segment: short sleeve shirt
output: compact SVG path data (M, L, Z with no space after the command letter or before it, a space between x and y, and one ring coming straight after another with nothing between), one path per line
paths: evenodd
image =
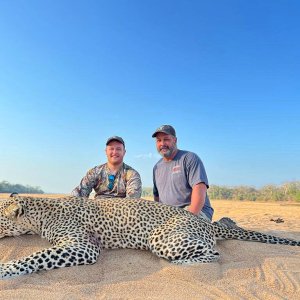
M142 189L142 185L140 176L138 172L131 167L123 163L123 165L120 169L115 175L115 179L111 191L109 188L109 181L108 176L111 175L106 163L95 167L89 170L86 175L82 179L80 183L71 193L73 196L88 197L94 188L95 194L95 198L106 197L137 198L141 198Z
M183 150L179 150L172 161L166 161L162 159L153 167L153 184L154 182L153 194L159 197L160 202L170 205L181 207L190 205L192 189L196 184L204 183L208 189L209 185L205 169L201 160L195 153ZM207 194L206 196L205 203L202 211L212 220L213 211Z

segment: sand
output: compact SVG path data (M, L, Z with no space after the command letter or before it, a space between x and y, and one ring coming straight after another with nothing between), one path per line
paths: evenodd
M0 281L0 299L173 299L300 299L300 247L285 246L233 240L224 240L218 242L216 247L221 256L218 262L185 266L177 266L155 256L147 251L123 249L113 250L103 250L96 264L87 266L81 266L40 272L11 279ZM284 237L300 240L300 205L294 204L212 201L216 211L214 220L224 216L232 217L242 227ZM31 254L33 252L50 246L48 242L37 236L27 236L14 237L0 239L0 251L1 263ZM281 218L285 221L279 224L269 220Z

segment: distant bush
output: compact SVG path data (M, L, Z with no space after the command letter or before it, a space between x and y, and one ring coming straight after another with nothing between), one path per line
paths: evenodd
M153 197L153 189L150 187L146 187L142 188L142 197Z
M293 201L300 202L300 181L295 181L293 182L287 182L281 185L266 185L259 189L253 187L247 186L239 186L231 187L225 186L211 185L208 190L208 194L211 199L237 200L258 201ZM144 187L142 191L142 197L153 197L153 191L151 187Z
M211 185L208 190L208 194L211 199L237 200L260 201L295 201L300 203L300 181L295 181L293 182L287 182L280 185L266 185L259 189L254 188L249 186L239 186L231 187L225 186ZM0 193L10 193L14 192L21 193L44 194L44 191L39 187L34 187L27 185L26 186L19 184L11 184L6 181L2 181L0 184ZM142 197L153 197L153 191L152 187L144 187L142 190Z
M234 200L267 201L295 201L300 202L300 181L295 181L293 182L287 182L281 185L266 185L259 189L247 186L242 186L230 187L213 185L212 184L208 190L209 197L212 199L230 199Z
M36 194L42 194L45 192L39 187L34 187L27 185L26 186L19 184L10 184L10 183L6 181L2 181L1 183L0 181L0 193L14 193L12 192L21 193L26 193L31 194L29 193Z

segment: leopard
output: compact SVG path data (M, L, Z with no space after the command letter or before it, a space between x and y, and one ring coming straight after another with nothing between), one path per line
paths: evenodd
M0 238L30 234L36 234L50 242L51 247L43 249L23 258L0 263L0 279L7 279L44 270L83 265L87 265L95 263L103 249L129 248L150 251L157 256L175 264L207 263L216 261L220 255L215 248L217 239L234 239L246 241L253 241L272 244L281 244L293 246L300 246L300 241L275 236L245 229L237 226L229 227L219 222L211 222L184 209L144 199L115 198L89 199L81 197L47 198L18 196L0 201Z

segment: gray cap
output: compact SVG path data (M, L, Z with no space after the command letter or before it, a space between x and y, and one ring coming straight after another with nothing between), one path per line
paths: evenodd
M123 139L121 137L117 136L113 136L109 138L108 139L106 143L107 146L111 141L117 141L123 144L123 145L125 149L125 144Z
M170 125L163 125L156 129L156 130L152 135L152 137L157 137L155 136L159 133L163 133L174 136L175 137L176 137L176 133L174 128Z

